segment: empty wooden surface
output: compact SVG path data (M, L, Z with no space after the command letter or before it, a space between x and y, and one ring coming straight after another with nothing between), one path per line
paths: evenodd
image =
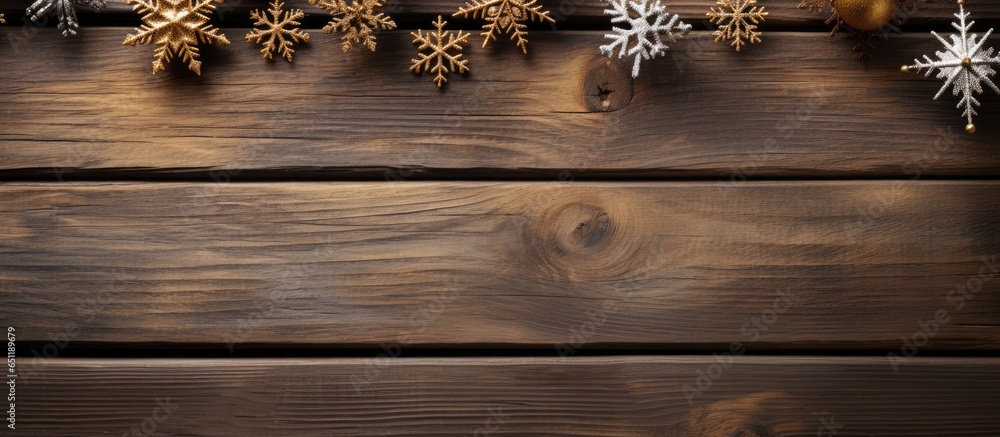
M6 184L0 187L0 273L7 322L24 329L22 341L46 341L70 324L81 326L73 341L357 346L396 341L425 346L526 345L549 348L559 343L607 346L724 347L760 331L749 348L897 348L940 309L953 316L926 347L933 349L1000 349L1000 283L992 280L1000 245L996 214L1000 200L998 182L897 181L791 182L762 183L398 183L100 184ZM971 281L982 283L961 307L955 290Z
M165 435L479 435L674 436L957 436L990 435L1000 428L1000 361L996 359L915 358L896 373L883 357L851 358L745 357L740 357L709 382L707 389L697 393L699 373L709 372L716 363L709 357L634 357L389 359L383 365L360 359L212 360L173 359L142 360L56 359L27 366L38 373L21 381L22 435L126 435L134 426Z
M985 93L976 135L967 135L954 98L931 99L941 85L935 80L899 72L899 66L939 46L928 33L895 36L880 46L879 56L865 68L851 51L853 42L821 33L769 32L765 44L736 54L728 45L714 43L709 32L695 32L666 58L643 63L643 74L633 82L625 67L600 56L604 31L540 31L532 33L527 57L509 43L483 50L474 42L466 51L472 71L468 76L453 75L444 93L427 76L413 76L407 69L415 51L408 31L382 32L377 54L358 50L344 56L337 37L314 32L309 46L296 53L296 63L262 61L257 47L239 40L246 29L226 29L234 45L204 50L204 76L198 77L180 67L151 76L152 46L121 46L127 28L91 28L78 38L63 38L50 29L39 31L17 52L4 46L4 104L0 106L0 168L38 171L51 181L94 175L116 177L222 169L287 177L289 170L319 170L327 177L367 170L388 178L403 179L424 175L511 178L530 171L536 179L557 180L564 169L577 178L610 173L619 177L649 175L743 179L782 176L866 177L992 176L1000 169L1000 109L1000 98ZM0 41L18 29L0 29Z

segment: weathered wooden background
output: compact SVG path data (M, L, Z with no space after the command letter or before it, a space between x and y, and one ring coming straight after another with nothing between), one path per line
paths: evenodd
M305 9L311 41L296 52L294 64L260 60L259 47L245 42L250 9L267 7L263 0L229 1L213 18L233 45L203 48L203 76L195 76L179 64L152 76L152 47L120 45L140 19L117 1L100 14L81 12L82 30L72 39L22 18L28 0L9 0L0 4L7 21L0 31L0 315L18 334L17 430L0 435L285 435L890 436L997 436L1000 429L1000 283L993 275L1000 263L1000 98L988 91L971 137L951 95L931 101L941 82L899 72L899 65L939 49L929 30L949 31L954 2L927 2L907 17L904 35L890 35L867 64L858 63L850 40L829 37L823 16L796 9L797 1L760 1L770 12L762 42L739 53L713 39L703 17L713 0L666 2L697 29L665 58L644 62L640 78L631 80L626 65L601 57L597 48L611 25L597 0L542 0L558 19L556 27L532 25L527 56L504 39L483 50L476 22L449 18L450 28L472 30L469 75L452 75L444 91L407 70L415 51L408 33L458 9L462 1L418 0L390 4L400 29L379 34L379 51L341 53L339 37L320 33L325 12L301 0L286 5ZM968 2L979 33L1000 22L1000 1Z

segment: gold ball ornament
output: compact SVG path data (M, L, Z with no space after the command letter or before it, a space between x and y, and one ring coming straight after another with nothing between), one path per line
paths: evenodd
M855 29L863 31L870 31L879 29L886 25L895 15L900 4L900 0L833 0L833 8L840 18L845 23Z

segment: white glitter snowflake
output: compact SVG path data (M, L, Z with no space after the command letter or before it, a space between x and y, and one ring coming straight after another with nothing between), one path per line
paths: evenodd
M964 12L963 1L959 1L960 12L954 15L959 19L959 23L950 23L960 33L949 35L951 42L947 41L935 32L931 32L944 46L946 51L935 51L936 61L924 55L925 62L915 58L913 65L901 67L903 72L926 70L925 76L929 77L934 70L938 70L936 78L946 81L933 99L937 100L951 85L955 96L962 95L958 108L964 108L963 116L968 117L966 129L970 134L976 130L971 118L977 114L973 108L981 104L973 95L983 93L983 82L999 94L1000 90L989 77L997 73L991 66L1000 65L1000 56L993 56L993 48L982 49L983 45L994 29L989 30L981 40L977 41L978 35L968 33L973 25L973 21L966 23L969 13Z
M613 27L613 34L606 34L605 38L613 40L612 43L600 46L601 53L613 58L614 50L618 50L618 58L623 58L627 55L634 57L632 76L637 78L642 59L650 59L664 55L668 47L660 37L664 37L671 43L676 42L678 38L686 34L691 30L691 26L679 21L679 15L667 13L659 0L610 0L609 4L613 9L605 9L604 14L613 16L612 23L629 23L629 29ZM635 41L633 45L629 46L631 40Z

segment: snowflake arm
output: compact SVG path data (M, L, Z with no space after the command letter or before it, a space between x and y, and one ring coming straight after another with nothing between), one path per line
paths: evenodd
M98 11L104 8L106 4L106 0L37 0L26 9L26 13L33 22L38 22L45 16L50 13L55 13L58 20L58 29L62 32L63 36L75 35L79 27L77 16L76 7L80 6L92 8Z
M678 15L667 13L659 0L610 0L611 9L606 9L604 14L612 16L611 23L628 23L630 28L612 27L613 34L606 34L604 38L611 39L611 43L600 46L601 53L612 58L617 50L617 58L634 57L632 74L633 78L638 76L642 59L648 60L665 54L668 47L661 38L665 37L668 42L673 43L691 31L691 26L680 21ZM648 21L654 20L652 24ZM634 39L634 44L630 45Z
M152 42L156 32L155 28L146 24L142 24L137 30L137 34L131 34L126 37L124 44L130 45L141 44L148 44ZM156 9L155 0L125 0L126 5L133 5L133 11L145 16L153 13Z
M945 50L935 52L937 61L924 54L924 60L915 59L913 64L900 67L903 72L913 71L918 72L924 71L926 78L936 71L936 78L945 82L934 97L935 101L951 87L953 96L962 96L956 108L963 109L962 115L967 119L966 129L970 134L976 130L972 118L977 115L975 108L981 104L974 96L983 92L983 83L1000 94L1000 90L990 77L997 73L992 67L1000 65L1000 56L994 56L992 47L983 51L983 45L992 32L991 28L980 41L977 35L969 33L975 22L966 23L969 13L965 11L960 0L960 12L954 16L960 21L951 25L960 33L950 35L948 40L932 31L932 35L943 45Z
M527 26L526 21L534 21L555 23L554 19L549 16L549 12L542 9L543 5L537 5L535 0L469 0L465 7L461 7L453 16L458 17L477 19L481 18L486 21L482 28L486 31L481 34L484 38L483 47L485 48L489 42L496 40L497 36L507 33L511 35L511 40L516 42L516 46L520 48L527 54Z
M254 27L264 27L264 31L256 28L246 35L246 40L251 43L262 45L261 53L265 59L272 59L276 50L289 62L293 60L292 56L295 51L292 47L294 43L308 42L310 36L299 28L300 24L299 20L305 17L304 12L298 9L287 11L283 10L284 3L279 0L275 0L270 3L271 8L267 11L272 15L268 17L267 13L257 10L251 11L251 19L255 20Z
M716 42L732 39L732 44L738 53L742 46L749 43L759 43L761 32L757 31L757 25L762 22L769 13L764 11L764 7L756 6L757 0L717 0L718 10L710 7L710 12L706 14L709 18L710 23L718 24L719 28L713 33Z
M831 0L802 0L797 7L800 9L806 9L810 12L816 12L818 13L823 11L826 9L832 9L832 5Z
M344 0L309 0L319 7L330 12L332 19L323 29L323 33L345 33L342 37L342 48L344 52L348 51L356 44L362 44L372 51L376 51L376 32L383 30L391 30L397 28L395 23L387 14L378 11L383 7L385 0L353 0L350 5Z
M126 4L133 5L133 10L142 15L143 24L136 30L136 34L129 34L122 43L126 45L147 44L158 44L158 48L154 50L153 73L165 70L165 65L176 56L180 57L188 66L190 70L200 75L200 67L198 43L205 43L223 45L230 43L225 36L210 24L208 14L215 10L214 0L200 0L195 3L190 0L125 0Z
M434 25L437 29L436 32L428 32L424 34L422 30L410 33L415 38L413 43L418 46L418 58L412 60L410 71L416 74L426 71L436 74L434 81L440 89L447 82L446 73L453 71L463 74L468 71L467 60L462 59L462 53L450 54L450 50L461 52L463 44L467 44L470 34L459 31L456 33L442 31L446 23L440 15ZM430 55L422 52L426 50L431 50Z

